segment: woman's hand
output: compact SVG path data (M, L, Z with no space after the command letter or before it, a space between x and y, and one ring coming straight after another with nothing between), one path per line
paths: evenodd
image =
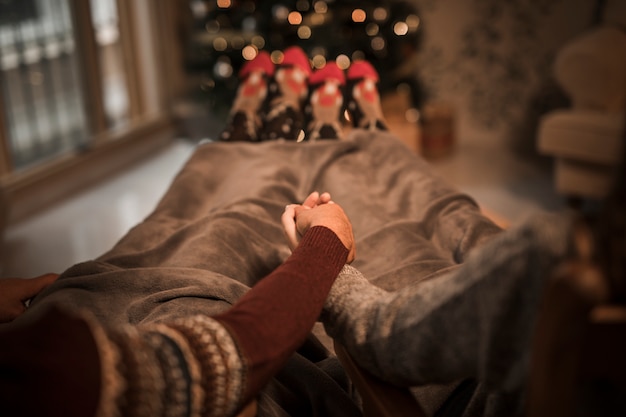
M306 232L310 228L316 226L324 226L330 229L334 232L349 251L348 260L348 264L354 260L356 253L354 238L351 224L347 216L341 207L332 201L330 194L326 193L320 194L314 191L305 200L301 205L293 204L286 206L285 211L281 218L283 226L289 245L292 250L298 245L300 239Z
M10 322L16 318L26 310L26 302L35 296L45 288L54 282L58 278L59 274L50 273L41 276L29 279L17 278L8 278L0 279L0 323Z

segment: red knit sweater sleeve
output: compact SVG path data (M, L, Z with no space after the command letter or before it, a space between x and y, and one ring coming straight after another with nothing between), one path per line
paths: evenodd
M244 403L251 399L282 366L289 357L304 341L319 316L325 299L336 277L347 260L348 251L334 232L324 226L310 228L290 257L279 267L257 284L228 311L214 318L224 325L235 340L246 362L247 373Z

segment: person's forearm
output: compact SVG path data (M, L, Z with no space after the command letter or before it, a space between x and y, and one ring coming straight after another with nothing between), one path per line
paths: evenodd
M225 326L233 336L247 363L246 387L244 400L249 400L285 362L288 358L304 341L319 316L325 299L337 275L345 263L349 252L338 238L331 230L324 227L314 227L307 232L291 256L279 267L256 285L228 311L214 318Z
M400 385L447 382L469 377L478 379L490 389L516 390L524 379L524 370L537 307L543 287L553 267L569 250L566 220L551 215L519 228L502 233L470 256L463 265L451 272L392 293L385 292L369 283L356 269L346 266L337 279L329 295L321 317L328 334L344 345L358 363L373 374Z

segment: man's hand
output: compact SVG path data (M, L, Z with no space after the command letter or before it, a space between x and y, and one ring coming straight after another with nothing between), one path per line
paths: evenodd
M0 279L0 323L4 323L12 321L26 310L26 302L35 296L45 288L54 282L58 278L59 274L50 273L38 277L29 279L15 278L8 278Z
M300 239L309 228L316 226L324 226L332 230L339 238L344 245L349 251L347 263L351 263L354 259L356 254L354 238L351 224L347 216L341 207L333 202L328 193L319 194L315 192L306 198L302 205L293 204L286 207L281 219L288 242L292 250L296 247Z

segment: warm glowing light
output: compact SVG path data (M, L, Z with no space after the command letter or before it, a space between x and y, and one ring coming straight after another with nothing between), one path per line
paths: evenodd
M258 35L254 36L253 36L251 40L251 44L255 46L259 49L263 49L265 45L265 40L262 36Z
M374 23L369 23L366 27L365 32L366 30L367 35L372 36L376 36L379 32L379 28L378 24Z
M289 14L289 10L286 6L282 5L275 5L272 10L274 16L276 20L286 20Z
M202 1L200 1L196 0L191 2L190 6L192 13L194 17L199 19L205 17L207 13L208 15L209 10L206 4Z
M352 55L352 61L362 60L365 59L365 54L363 51L359 50L355 51L354 51Z
M388 13L386 9L382 7L378 7L374 9L373 14L374 19L378 21L383 21L387 19L388 15Z
M310 38L312 33L311 29L307 26L303 26L305 25L301 26L300 26L297 31L297 34L300 39L308 39Z
M309 16L309 17L311 25L317 26L320 25L324 24L325 20L325 14L318 13L314 13Z
M326 60L324 56L322 55L317 55L312 58L313 67L317 69L323 68L326 64Z
M296 11L293 11L289 13L288 18L288 22L292 25L298 25L302 23L302 17L301 13Z
M217 6L220 8L227 8L231 7L231 1L229 0L217 0Z
M316 13L326 13L328 9L327 3L323 1L317 1L314 6L314 9Z
M408 32L409 27L407 23L405 22L396 22L394 25L393 30L395 34L399 36L403 36L407 34Z
M417 30L420 24L420 18L416 15L413 14L408 16L407 15L406 22L410 30L413 31Z
M341 54L337 56L336 60L335 60L338 67L343 70L347 70L349 67L351 62L349 57L345 54Z
M405 118L408 122L413 123L418 123L421 117L421 115L418 109L414 108L410 108L406 110L405 114Z
M223 78L229 78L233 73L233 68L229 61L225 60L221 60L216 63L214 67L214 72L216 76Z
M284 56L283 52L279 50L275 50L271 52L270 57L272 62L276 65L280 64L283 62Z
M374 51L380 51L384 49L385 47L385 41L382 37L378 36L378 37L373 38L371 42L371 46Z
M258 51L256 47L252 45L246 45L242 50L242 55L245 60L252 60L258 55Z
M226 39L225 39L222 37L216 37L213 42L213 46L216 51L225 51L228 45Z
M361 23L365 21L366 19L366 12L362 9L354 9L352 13L352 20L357 23Z

